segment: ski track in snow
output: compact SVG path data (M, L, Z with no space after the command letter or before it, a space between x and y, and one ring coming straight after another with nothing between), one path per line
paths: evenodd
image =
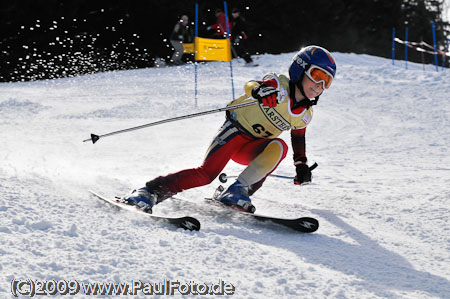
M258 213L284 217L312 216L318 218L321 226L315 234L302 235L286 229L257 222L247 222L240 216L203 203L203 198L212 195L219 182L186 191L156 206L154 214L189 215L198 218L202 225L201 232L189 232L146 219L129 212L115 210L88 194L89 188L111 196L124 194L156 176L200 165L209 142L224 121L224 112L180 121L102 139L95 144L82 142L91 133L102 134L167 118L223 107L232 97L228 63L213 62L199 65L199 108L194 107L194 69L192 65L103 73L72 78L34 82L0 84L0 191L0 298L12 297L10 284L12 279L73 280L89 282L162 282L167 279L180 282L215 283L220 279L233 284L237 292L231 298L450 298L450 150L450 70L436 73L431 65L424 72L421 65L410 63L407 71L400 60L392 67L391 60L364 55L334 53L338 67L336 79L331 88L322 95L307 133L307 152L310 160L319 162L312 184L300 187L285 179L269 178L253 199ZM259 67L245 69L242 62L234 62L235 97L239 95L246 81L260 78L268 71L285 73L294 53L258 56ZM295 175L290 153L274 173L289 176ZM234 176L244 168L231 161L223 171ZM280 136L290 145L289 133Z

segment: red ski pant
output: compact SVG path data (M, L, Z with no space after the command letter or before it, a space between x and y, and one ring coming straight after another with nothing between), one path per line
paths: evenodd
M249 166L239 175L238 180L243 184L250 187L250 195L259 189L268 175L274 171L279 164L286 156L288 147L282 139L256 139L242 133L233 125L227 120L213 140L207 151L205 159L201 167L184 170L164 176L158 177L146 184L149 189L157 194L159 201L163 200L175 194L184 190L209 184L217 177L229 161L232 160L240 164Z

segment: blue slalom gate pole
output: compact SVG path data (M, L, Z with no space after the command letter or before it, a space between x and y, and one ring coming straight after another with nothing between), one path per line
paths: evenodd
M434 55L435 59L436 70L438 73L438 63L437 52L436 41L435 24L436 23L432 22L433 39L434 49L434 53L435 51Z
M226 26L227 34L227 38L230 42L230 53L231 51L231 38L229 30L228 16L227 9L227 3L228 2L224 1L224 7ZM231 52L230 67L230 71L232 90L232 98L235 99L234 87L233 78L232 58L232 54Z
M408 46L407 44L408 40L408 27L406 27L405 34L405 69L408 69L407 63L408 57L408 50L407 52Z
M444 71L445 66L446 56L445 51L444 54L442 56L442 71Z
M450 55L450 48L449 47L450 39L447 39L447 43L446 54L449 53ZM449 66L450 68L450 65Z
M195 107L199 106L198 105L197 96L197 76L198 78L197 69L197 62L196 58L197 46L196 40L194 39L194 60L195 78ZM196 3L195 8L195 38L198 36L198 3Z
M447 41L447 45L444 51L442 62L442 71L444 71L445 65L447 59L446 58L447 53L450 52L449 45L449 38Z
M392 65L395 65L394 60L395 62L395 27L393 27L392 38Z

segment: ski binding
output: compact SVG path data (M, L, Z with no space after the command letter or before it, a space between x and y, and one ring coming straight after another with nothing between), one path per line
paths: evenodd
M127 204L121 201L120 198L114 198L114 199L103 196L93 191L89 190L92 195L118 208L138 213L146 216L153 220L162 221L168 222L176 227L181 228L192 231L200 231L200 222L196 218L188 216L178 217L174 217L154 215L146 212L140 209L136 206Z

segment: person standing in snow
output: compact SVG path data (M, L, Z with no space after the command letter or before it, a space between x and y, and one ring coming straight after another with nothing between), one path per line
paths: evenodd
M219 8L218 7L215 11L216 20L216 24L211 25L207 27L207 30L212 30L213 32L213 38L218 38L222 39L223 38L227 38L227 22L228 24L230 34L232 29L231 25L228 21L228 18L223 11Z
M247 31L246 27L245 20L240 14L240 10L236 8L232 8L231 29L232 27L231 35L231 39L236 56L243 58L246 62L246 66L253 66L254 64L250 54L246 51L245 47L245 43L247 38Z
M244 87L245 93L228 104L233 105L258 100L259 104L227 111L225 122L211 142L202 165L197 168L188 169L155 178L147 182L145 186L124 197L123 202L135 205L150 213L154 205L184 190L209 184L215 179L231 159L240 164L248 165L233 183L218 198L223 204L245 211L254 212L255 208L252 204L250 198L263 184L268 175L272 173L286 156L289 146L278 136L284 131L290 131L293 151L293 158L296 174L294 183L299 185L311 181L311 171L308 166L305 145L305 132L313 116L313 108L323 91L329 88L336 73L336 64L330 52L320 46L308 46L299 51L294 57L289 69L289 78L283 74L268 73L259 81L249 81Z
M192 42L192 35L188 23L189 18L185 15L183 15L174 27L170 37L170 42L174 48L174 52L171 57L171 62L175 65L182 64L182 58L184 51L183 42L188 43Z

